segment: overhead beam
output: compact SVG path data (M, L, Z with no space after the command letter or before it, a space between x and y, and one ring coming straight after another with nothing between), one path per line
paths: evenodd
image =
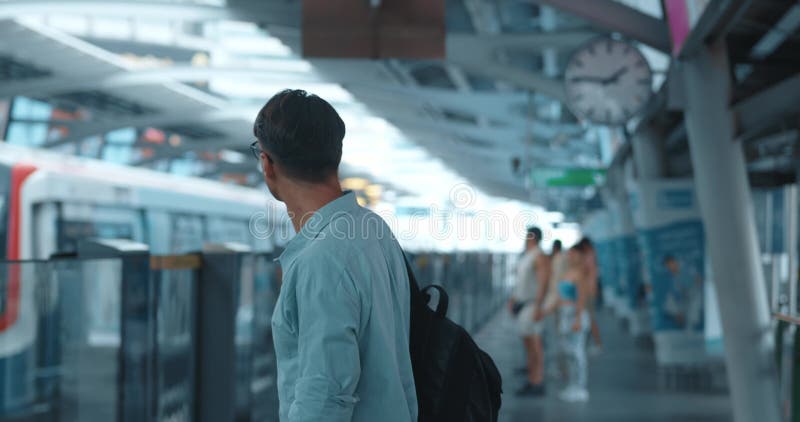
M527 120L523 114L511 107L500 108L482 113L480 109L476 110L475 106L470 107L466 104L462 107L455 105L450 106L442 103L433 103L433 107L440 107L450 111L465 113L475 116L478 124L482 118L501 124L493 127L518 133L522 139L527 131L531 131L536 138L550 139L560 135L565 135L574 137L582 135L584 130L580 125L565 123L551 123L540 121L535 119ZM425 105L425 100L419 99L415 100L410 97L393 99L388 97L366 96L358 97L372 108L384 113L387 120L393 120L395 116L406 115L413 121L419 121L419 116L413 112L419 109L421 103ZM470 128L475 126L469 123L452 123ZM464 101L469 101L470 95L466 93Z
M229 9L222 7L189 3L179 3L164 1L150 1L146 2L118 0L113 1L95 0L9 0L0 2L0 19L12 19L20 16L36 14L53 15L60 15L64 14L81 15L151 18L163 18L167 16L175 16L187 21L196 20L210 20L229 19L234 16Z
M507 66L492 62L479 62L472 60L463 60L453 59L451 61L468 71L477 74L481 74L487 77L503 80L512 84L520 88L527 89L546 96L558 101L566 102L566 94L564 90L563 83L559 80L549 78L539 73L515 67Z
M447 40L447 60L467 71L496 79L501 79L525 89L531 90L562 102L566 99L562 81L547 77L535 71L503 65L497 62L496 56L499 51L518 49L536 51L555 46L559 48L574 48L589 39L593 35L584 31L577 32L513 35L475 35L449 34Z
M622 34L665 53L670 53L671 45L668 28L664 21L655 18L639 11L622 3L611 0L525 0L534 3L551 6L584 19L601 29Z
M504 128L480 127L476 125L446 121L441 121L425 120L408 116L385 116L391 122L406 129L439 133L443 135L456 135L474 139L496 145L511 145L520 144L524 139L524 132L517 130L511 130Z
M496 9L495 9L493 4L489 4L484 0L464 0L464 5L469 15L475 30L480 33L496 33L500 31L500 20Z
M511 50L541 51L552 47L559 50L572 49L597 36L596 32L583 30L570 30L568 31L558 31L543 33L516 33L494 34L479 34L451 33L447 35L446 41L448 53L448 58L451 53L461 53L470 51L474 54L490 55L496 50L504 49Z
M298 73L290 71L266 71L262 69L235 68L221 67L197 67L181 65L161 68L135 71L122 71L104 78L85 78L81 79L63 78L40 78L5 84L0 89L0 97L7 97L22 95L34 97L39 96L44 97L69 92L75 92L96 89L108 89L122 87L163 84L176 81L183 82L193 82L204 81L218 77L224 78L253 80L263 82L285 83L289 82L304 83L326 83L315 76L298 75Z
M748 140L756 134L790 116L800 114L800 104L796 100L800 94L800 72L764 90L733 105L736 127L736 141L743 141ZM666 138L666 149L673 150L685 143L687 134L685 124L681 121Z
M421 105L429 104L434 107L490 119L495 122L523 131L530 128L539 136L547 138L563 133L574 135L583 131L582 126L575 124L553 123L535 120L528 120L525 115L525 110L527 106L527 95L519 93L460 92L435 88L412 88L400 89L373 87L349 86L346 88L361 100L379 110L383 108L399 108L418 109Z
M741 101L734 105L737 127L737 139L745 138L758 131L776 123L787 116L794 114L800 114L800 104L797 100L800 96L800 72L764 90L759 93Z
M287 70L278 71L259 68L203 66L178 65L174 66L126 72L115 75L103 81L103 85L109 87L121 86L142 85L175 81L186 82L193 82L204 81L216 78L226 78L240 80L244 79L263 82L290 83L326 83L317 77L309 74L298 73L297 71Z
M301 2L250 0L228 0L226 6L216 6L185 2L163 1L152 0L148 1L118 0L113 1L101 0L7 0L0 2L0 19L11 19L26 15L60 15L64 14L148 19L161 19L166 16L177 17L185 21L202 21L231 19L262 24L277 24L298 27L301 20Z
M754 0L712 0L707 6L704 12L690 33L683 46L680 53L681 57L689 57L697 53L703 45L712 43L717 40L723 38L743 16L752 4Z
M185 124L212 124L224 121L243 120L240 116L228 115L217 112L208 112L201 114L188 113L184 110L158 115L134 116L116 116L108 120L97 122L82 122L73 126L67 136L52 143L48 143L46 147L52 147L67 143L76 142L91 136L103 134L119 129L129 127L139 128L146 127L160 127Z

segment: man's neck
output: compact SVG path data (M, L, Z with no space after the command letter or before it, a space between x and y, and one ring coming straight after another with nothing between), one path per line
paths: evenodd
M343 194L337 180L329 183L319 184L305 184L296 186L283 196L283 201L286 205L296 233L299 233L302 227L315 212L327 204L339 198Z

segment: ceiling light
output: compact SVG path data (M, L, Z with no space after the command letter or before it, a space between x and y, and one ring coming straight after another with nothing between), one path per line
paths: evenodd
M362 190L369 185L369 181L366 179L358 177L349 177L351 178L346 178L341 181L341 185L343 189L350 190Z
M244 162L247 157L243 154L232 150L224 149L219 152L219 156L220 160L230 163L235 164L240 164Z
M378 184L373 184L366 186L364 189L364 193L369 197L372 199L379 198L382 194L383 190L383 186Z

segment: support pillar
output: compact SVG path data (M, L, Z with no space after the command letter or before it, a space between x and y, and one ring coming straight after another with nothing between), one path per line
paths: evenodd
M705 230L723 326L725 354L735 422L780 422L777 375L773 358L774 343L770 334L770 317L762 271L745 160L741 144L734 142L734 116L730 107L731 95L730 67L724 41L719 41L702 49L684 62L682 71L686 92L686 105L685 116L697 194Z
M633 212L629 195L629 178L632 174L631 167L634 163L631 156L626 156L617 166L609 169L609 180L614 202L616 203L619 226L617 245L618 263L620 281L625 287L625 295L622 299L624 315L630 333L636 337L646 336L649 332L649 324L646 324L646 309L638 307L635 299L642 280L640 252L636 234Z
M663 178L666 174L666 167L663 140L655 130L646 126L640 130L634 137L632 144L633 156L638 180L651 180Z

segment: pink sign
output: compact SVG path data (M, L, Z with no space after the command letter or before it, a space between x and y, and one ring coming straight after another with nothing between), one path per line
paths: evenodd
M673 57L678 56L691 30L691 25L689 13L686 0L665 0L665 6L670 30L672 45L672 53Z

